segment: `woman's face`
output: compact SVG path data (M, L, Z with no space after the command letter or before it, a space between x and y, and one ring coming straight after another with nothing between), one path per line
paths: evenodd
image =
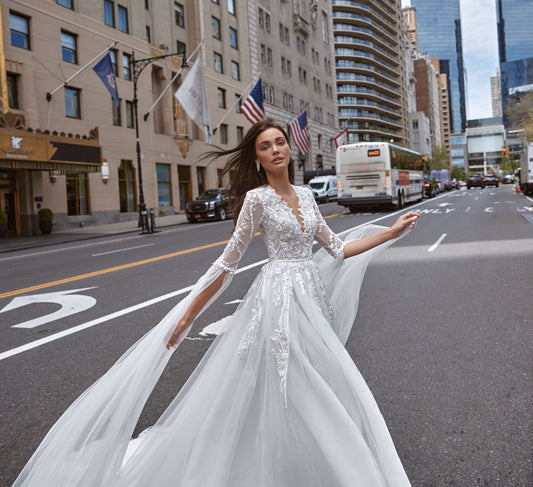
M267 174L275 174L287 170L290 160L290 147L285 137L281 131L275 128L269 128L260 133L255 142L256 158L256 162L260 164Z

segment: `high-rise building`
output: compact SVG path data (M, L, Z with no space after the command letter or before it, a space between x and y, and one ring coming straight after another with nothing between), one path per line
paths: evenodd
M296 164L295 181L301 183L321 171L334 172L335 164L335 147L333 139L338 133L332 11L331 2L327 0L288 2L273 2L266 0L248 0L248 8L250 37L249 43L253 77L262 76L265 117L288 127L289 123L307 109L310 147L308 154L302 155L293 143L292 155Z
M499 70L497 70L496 76L490 78L491 88L492 117L501 117L502 115L501 87L500 76Z
M439 67L439 72L448 75L449 99L451 132L464 131L466 123L466 111L465 84L462 47L460 12L460 0L452 0L445 2L441 0L411 0L411 5L416 8L416 22L420 54L427 55L431 57L438 57L443 66Z
M533 6L531 0L496 0L498 35L498 40L500 63L508 62L526 58L533 56L533 35L530 28L533 24Z
M429 119L431 132L431 142L432 148L439 146L443 143L442 134L441 94L442 88L440 76L433 63L427 56L423 56L414 61L414 66L416 81L416 107L417 111L424 112Z
M401 145L409 146L408 133L409 128L407 110L408 82L406 78L409 74L405 66L404 26L399 0L387 2L377 2L373 0L333 0L333 19L339 116L339 128L348 128L350 141L393 141Z

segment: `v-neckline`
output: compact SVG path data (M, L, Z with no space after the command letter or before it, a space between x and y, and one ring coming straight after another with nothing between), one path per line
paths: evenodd
M296 188L292 184L291 186L293 189L296 197L297 203L296 209L289 205L289 203L270 185L268 185L274 193L284 204L295 219L302 233L305 233L305 221L303 215L301 211L301 202L300 197Z

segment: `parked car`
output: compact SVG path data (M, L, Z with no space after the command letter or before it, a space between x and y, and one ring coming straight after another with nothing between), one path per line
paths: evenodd
M514 176L510 174L508 174L504 176L502 182L504 184L514 184Z
M426 176L423 181L423 198L432 198L436 196L438 192L438 183L435 178L430 177Z
M498 187L500 181L498 177L492 174L484 175L486 187L487 186L491 185L493 186Z
M467 180L466 185L467 183L467 189L469 189L472 187L478 187L485 188L486 184L485 178L479 174L475 174L468 177Z
M223 188L219 188L217 189L210 189L203 192L193 201L186 204L186 215L189 222L197 222L203 220L225 220L229 212L229 203L227 195L227 189Z
M317 201L325 202L329 202L331 200L336 200L338 195L337 184L337 177L332 175L328 176L318 176L310 180L308 184L310 185L313 190L315 190L318 196Z

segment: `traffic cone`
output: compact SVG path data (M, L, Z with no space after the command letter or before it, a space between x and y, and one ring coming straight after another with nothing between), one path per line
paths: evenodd
M523 193L523 191L519 189L519 186L517 181L515 181L515 192L518 193Z

